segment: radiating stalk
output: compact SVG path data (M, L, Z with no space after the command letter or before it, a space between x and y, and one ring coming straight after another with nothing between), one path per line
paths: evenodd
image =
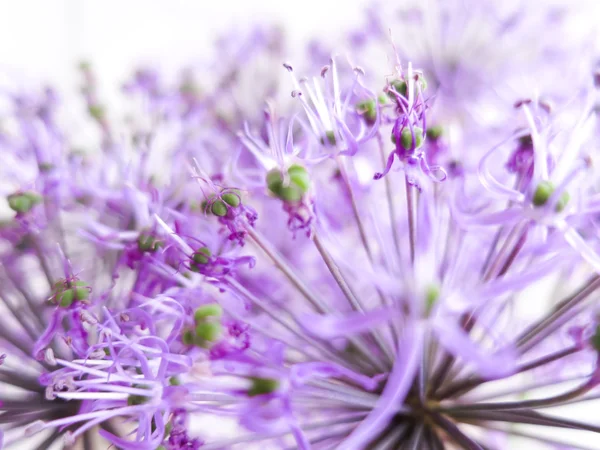
M350 304L355 311L365 312L365 308L363 304L359 299L347 282L341 271L321 241L319 236L315 231L312 238L315 245L318 251L329 270L332 276L344 294ZM379 330L371 330L370 333L374 340L386 359L388 369L393 365L394 355L388 344L385 341Z

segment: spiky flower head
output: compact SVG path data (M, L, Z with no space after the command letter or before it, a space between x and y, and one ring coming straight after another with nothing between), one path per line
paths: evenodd
M52 90L14 93L0 137L0 153L9 161L0 168L7 215L0 228L0 384L0 427L3 447L49 449L52 445L163 450L240 448L359 449L528 448L528 442L585 448L579 441L569 444L546 429L600 432L598 420L548 409L595 399L600 381L600 317L594 303L600 284L600 247L597 225L600 203L595 162L598 146L597 87L591 70L550 107L543 86L524 97L491 99L480 91L506 87L502 78L485 78L483 61L457 61L452 86L476 86L468 99L460 88L449 97L444 70L417 57L412 63L398 46L384 44L394 55L358 68L346 54L274 66L252 93L263 92L265 98L254 99L238 79L257 57L282 59L276 31L258 30L247 38L222 40L221 45L236 57L220 65L211 84L201 87L193 71L186 70L179 82L167 83L156 70L140 69L123 88L125 97L146 106L123 120L100 99L92 65L82 64L84 111L99 137L72 151L71 132L57 118L60 102ZM509 116L500 128L495 116L449 116L435 98L450 98L458 112L473 105ZM280 77L287 77L291 103L273 100ZM220 434L206 424L207 419L237 423L236 430ZM440 33L465 11L444 8ZM502 34L514 40L521 36L501 16ZM471 12L489 19L495 9L484 4ZM494 58L492 64L507 73L514 67ZM379 66L387 65L387 76L376 76ZM234 101L223 101L224 93L233 93Z

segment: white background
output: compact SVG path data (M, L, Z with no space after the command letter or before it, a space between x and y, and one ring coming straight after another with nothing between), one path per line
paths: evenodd
M75 62L83 59L90 60L105 83L117 83L122 81L135 65L140 63L171 67L188 64L208 56L217 33L243 28L247 28L248 24L259 22L285 24L286 34L295 46L308 36L335 36L342 25L346 28L358 20L363 0L344 0L343 5L334 0L304 0L298 2L275 0L19 0L0 0L0 68L26 80L42 78L64 86L73 85L76 75Z

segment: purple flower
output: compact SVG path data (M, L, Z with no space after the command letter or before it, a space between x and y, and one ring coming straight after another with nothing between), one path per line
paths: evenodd
M573 61L565 48L521 41L543 26L562 24L563 13L544 7L537 23L526 5L512 1L507 12L489 4L453 1L403 12L399 21L415 32L414 38L381 44L384 10L370 9L367 27L351 32L351 45L366 69L340 63L342 57L321 58L329 43L311 43L308 60L292 53L297 69L285 64L294 85L291 103L279 102L277 75L285 53L278 30L258 28L219 40L220 57L206 66L185 69L172 84L156 68L142 68L124 85L123 94L136 108L123 122L101 97L90 64L81 65L88 125L98 129L83 151L70 151L76 132L57 120L64 106L53 89L10 93L5 128L0 131L1 191L6 201L6 220L0 224L0 448L109 445L128 450L189 450L230 448L371 449L512 448L515 438L563 447L571 444L544 429L600 432L600 424L560 414L560 407L595 399L600 381L600 316L593 302L600 287L599 194L594 165L599 130L592 60L580 62L577 76L560 85L542 82L532 92L504 95L518 76L539 77L540 71ZM504 41L518 44L531 61L503 57ZM223 433L204 419L236 423L235 431ZM378 46L394 53L389 61L373 50ZM482 32L482 41L471 40L474 25ZM312 80L295 78L299 72L318 74ZM576 51L581 43L566 39Z

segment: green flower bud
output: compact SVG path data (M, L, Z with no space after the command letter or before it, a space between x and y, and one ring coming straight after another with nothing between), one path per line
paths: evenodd
M182 334L182 343L185 345L192 345L194 342L194 335L192 331L193 330L185 330Z
M403 128L401 135L401 144L404 149L409 150L413 149L413 139L410 128ZM422 129L418 127L413 127L415 138L415 149L421 147L423 143Z
M135 406L143 404L147 401L147 397L146 396L136 395L129 395L127 402L128 406Z
M302 191L292 186L285 186L281 188L278 196L282 200L288 202L296 202L302 200Z
M9 195L7 198L8 203L10 208L14 211L21 214L29 212L34 206L38 204L42 201L42 197L36 193L30 192L23 192Z
M532 201L535 206L541 206L545 205L555 189L554 185L548 181L541 181L538 185L534 193Z
M72 304L75 300L75 293L72 289L68 289L66 290L65 290L57 297L58 301L58 305L65 308L71 306Z
M438 286L434 285L430 285L426 290L425 299L425 307L426 315L429 315L433 307L437 301L439 297L440 293Z
M146 403L149 399L149 397L144 395L130 394L127 401L128 406L133 406L140 405ZM133 388L140 389L147 389L147 385L132 385Z
M91 63L88 61L80 61L78 64L79 69L83 71L87 71L91 70Z
M570 199L570 195L567 191L563 192L556 204L555 209L556 212L562 212L568 203Z
M390 87L394 89L398 93L407 98L408 98L408 83L404 80L395 80L390 83ZM418 75L415 80L415 84L419 83L421 92L424 92L427 88L427 82L424 76ZM388 97L394 100L397 98L392 92L388 92Z
M142 252L154 252L158 250L163 244L162 242L152 235L150 234L141 233L138 238L138 249Z
M395 80L390 83L390 87L392 88L398 93L405 97L407 97L408 86L406 82L407 81L399 80ZM392 92L388 92L388 96L392 99L396 99L396 95Z
M74 302L87 300L89 298L90 290L89 286L83 281L75 281L69 282L62 280L55 283L53 287L53 296L51 300L54 303L64 308L71 306Z
M88 108L88 112L92 118L93 118L98 121L104 120L105 116L105 107L99 104L94 104L96 105L89 105Z
M220 305L216 303L211 303L213 304L208 304L201 306L195 310L194 315L194 321L197 323L201 322L210 317L222 317L222 309Z
M291 184L293 184L301 190L303 194L307 192L310 186L310 177L308 173L305 168L299 165L293 165L289 167L288 172L290 179Z
M433 126L427 129L426 134L427 138L432 140L436 140L440 138L441 137L443 133L443 129L441 126L437 125L438 126Z
M212 203L211 208L211 212L216 216L220 217L224 217L227 213L228 209L226 203L221 200L217 200Z
M282 186L283 182L283 177L279 169L272 169L267 173L266 177L266 181L268 189L274 192Z
M207 343L216 341L221 336L222 332L222 325L217 322L202 322L196 325L195 331L194 344L201 346L205 346Z
M248 396L252 397L260 395L269 394L275 392L279 387L279 381L275 379L258 377L251 377L250 379L252 383L251 387L248 389L247 394Z
M553 184L549 181L541 181L538 185L534 193L532 201L535 206L537 207L545 205L554 192L555 188ZM555 212L561 212L565 208L568 203L570 199L570 194L567 192L563 192L563 193L558 200L555 207Z
M239 195L232 193L226 193L221 196L222 200L229 205L233 207L235 207L239 206L240 202L240 200Z
M192 258L195 263L200 264L206 264L208 263L211 256L212 256L212 252L206 247L201 247L194 253Z
M284 186L284 180L282 174L278 169L274 169L268 172L266 178L267 187L271 193L281 200L288 202L293 202L300 201L305 193L307 192L310 186L310 176L304 167L297 165L292 165L288 170L289 184Z
M377 103L381 105L387 103L387 95L379 95L377 100L371 99L365 100L356 104L356 110L369 124L373 124L376 120L377 116Z
M38 170L43 173L43 172L47 172L53 169L54 167L54 165L50 163L40 163L38 166Z
M377 116L377 113L375 100L366 100L358 103L356 109L367 121L371 123L375 121Z
M87 300L89 297L89 291L87 288L83 288L77 287L79 288L74 288L75 294L76 300L80 301Z
M325 145L326 141L326 139L328 143L333 146L336 145L337 140L334 131L330 130L325 132L325 136L320 138L321 145Z

